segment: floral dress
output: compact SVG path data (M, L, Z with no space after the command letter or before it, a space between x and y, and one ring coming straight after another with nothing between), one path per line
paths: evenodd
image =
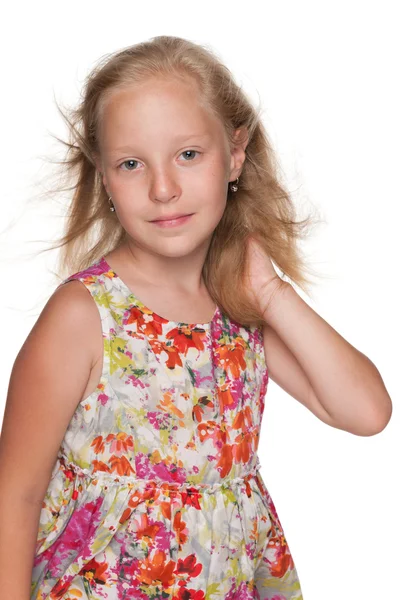
M296 569L275 507L259 471L261 465L257 454L268 376L263 347L262 328L244 326L228 318L218 307L210 323L187 324L167 320L145 306L110 267L104 256L88 268L68 277L60 285L77 278L91 294L100 314L104 345L102 374L96 390L78 404L62 441L42 505L32 574L31 599L95 600L152 599L191 600L237 599L303 600Z

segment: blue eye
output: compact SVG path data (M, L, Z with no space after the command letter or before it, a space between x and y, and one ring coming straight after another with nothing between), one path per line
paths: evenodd
M191 150L187 150L181 153L182 154L194 153L199 154L199 152L195 150L189 149Z
M121 163L120 167L121 169L122 165L124 165L128 163L135 163L139 162L134 160L135 159L130 159L128 160L127 160L122 163ZM136 170L134 169L127 169L128 171L131 170ZM127 170L125 169L124 169L122 170Z
M125 165L134 163L138 163L139 162L133 159L128 159L119 165L119 168L123 170L132 171L137 170L136 168L132 168L122 169L122 166ZM186 154L186 158L188 154L201 154L200 152L192 149L181 152L181 155ZM186 159L185 162L187 162Z

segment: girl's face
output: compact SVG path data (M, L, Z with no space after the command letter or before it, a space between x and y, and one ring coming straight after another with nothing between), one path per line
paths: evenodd
M226 205L228 184L238 176L245 154L242 148L230 151L227 137L221 123L201 106L197 99L198 89L194 83L175 80L150 80L137 86L115 91L104 106L99 135L100 155L97 166L102 175L104 185L114 204L117 217L131 239L132 244L164 256L176 257L186 255L200 246L208 247L211 236L222 216ZM177 214L193 214L189 219L174 227L161 227L151 221Z

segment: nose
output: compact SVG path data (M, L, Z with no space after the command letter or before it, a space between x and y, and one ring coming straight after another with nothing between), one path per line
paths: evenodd
M180 186L176 176L165 169L159 171L153 175L149 191L149 195L154 201L163 202L169 202L171 199L180 195Z

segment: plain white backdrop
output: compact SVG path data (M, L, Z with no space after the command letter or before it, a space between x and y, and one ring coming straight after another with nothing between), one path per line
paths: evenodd
M58 282L53 274L56 252L34 255L60 234L63 220L58 201L32 202L44 190L39 186L51 168L43 157L55 157L59 149L50 134L64 135L66 130L53 100L66 104L77 102L84 77L102 55L157 35L177 35L211 47L227 65L255 103L262 105L264 122L270 134L292 196L299 206L316 206L325 220L303 247L316 270L326 276L313 288L313 300L300 294L336 330L377 365L394 404L391 422L381 434L362 438L327 426L270 380L266 398L259 451L263 477L274 501L299 573L304 600L368 600L400 598L400 585L396 574L399 562L399 422L397 406L399 390L399 295L396 280L400 255L399 232L400 97L398 83L399 41L396 1L274 2L148 2L87 2L19 2L2 10L0 117L1 121L0 318L2 337L0 371L0 410L2 419L10 373L15 357Z

